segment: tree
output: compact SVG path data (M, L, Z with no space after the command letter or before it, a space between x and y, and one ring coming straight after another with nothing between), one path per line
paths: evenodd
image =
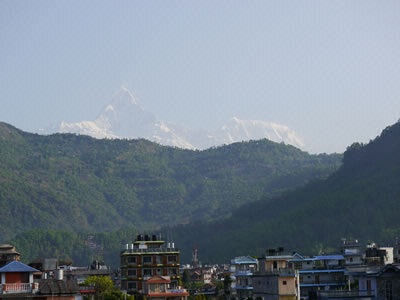
M110 277L106 276L90 276L84 281L84 285L90 286L94 286L96 294L95 295L95 299L101 300L108 299L122 299L122 293L116 288L115 287L113 282Z

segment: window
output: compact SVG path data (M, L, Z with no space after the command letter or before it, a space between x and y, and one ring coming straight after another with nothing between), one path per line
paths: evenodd
M134 256L130 256L126 258L127 263L136 263L136 257Z
M152 257L150 256L144 256L143 258L143 262L144 264L148 264L152 263Z
M168 271L168 275L177 275L177 269L175 268L169 268Z
M143 275L144 277L148 277L152 276L152 274L151 269L143 269Z
M136 282L128 281L127 284L127 288L128 290L132 290L137 288Z
M137 270L135 269L128 269L127 273L128 277L132 277L137 275Z
M162 261L160 256L156 256L155 258L156 260L156 264L162 264Z
M168 263L172 263L177 262L177 258L176 255L169 255L167 259L168 261Z
M367 290L370 291L371 291L372 287L371 289L371 280L367 280L366 282L367 286Z
M295 262L294 264L294 268L298 270L302 268L302 263L300 262Z
M392 282L388 280L388 281L385 282L385 294L386 298L384 299L388 300L392 300L393 299L392 290Z
M287 281L283 281L282 283L283 285L287 285Z

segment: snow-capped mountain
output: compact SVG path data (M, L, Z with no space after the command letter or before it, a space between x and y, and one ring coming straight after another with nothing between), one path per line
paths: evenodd
M301 149L304 149L304 144L301 138L292 130L287 127L287 126L275 123L258 120L243 120L236 117L233 117L229 122L222 126L220 130L216 132L216 142L227 144L243 141L264 139L265 138L275 142L289 144Z
M106 105L98 116L94 121L86 121L71 123L61 122L56 131L62 133L72 133L88 135L97 138L130 138L128 139L144 138L165 145L169 145L184 148L192 149L194 147L183 139L172 130L166 122L159 121L153 113L146 111L137 102L129 90L122 88L112 99L110 103Z
M242 120L236 117L233 118L220 128L211 132L204 130L194 130L185 128L172 123L161 121L152 113L147 111L141 107L129 90L122 88L112 99L111 103L106 105L96 119L92 121L85 121L73 123L61 122L56 131L62 133L73 133L87 135L97 138L126 138L131 139L144 138L165 145L188 149L204 149L215 146L251 140L256 140L266 138L275 142L289 144L301 149L305 147L301 139L295 132L284 125L258 120Z

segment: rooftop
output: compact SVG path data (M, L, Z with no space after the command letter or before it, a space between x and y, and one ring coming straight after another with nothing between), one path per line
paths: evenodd
M15 272L13 273L17 272L21 273L22 272L29 273L38 272L40 271L36 269L22 263L18 261L13 261L0 268L0 273Z

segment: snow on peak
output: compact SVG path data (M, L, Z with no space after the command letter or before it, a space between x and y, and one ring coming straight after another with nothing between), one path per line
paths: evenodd
M302 139L292 130L287 126L276 123L259 120L244 120L234 116L230 121L221 128L222 135L224 135L226 142L238 142L246 140L254 140L266 138L272 141L280 143L281 142L292 145L298 148L303 149L305 145ZM224 139L224 137L222 136L219 138Z
M107 111L115 111L114 107L110 104L106 106L104 110Z
M92 121L84 121L73 123L61 122L57 131L63 133L71 133L88 135L97 138L127 138L131 139L142 138L165 145L189 149L204 149L215 146L251 140L268 139L275 142L289 144L304 150L304 143L300 137L292 130L285 125L259 120L247 120L237 117L233 117L219 129L212 131L201 129L194 130L175 125L175 124L158 120L154 114L147 111L139 105L132 93L127 88L122 87L112 98L109 104L105 106L96 119Z
M112 106L115 110L119 110L123 109L127 107L136 107L139 109L143 110L143 109L139 104L135 97L133 95L127 88L121 86L120 90L115 93L112 97L111 101L107 107Z

